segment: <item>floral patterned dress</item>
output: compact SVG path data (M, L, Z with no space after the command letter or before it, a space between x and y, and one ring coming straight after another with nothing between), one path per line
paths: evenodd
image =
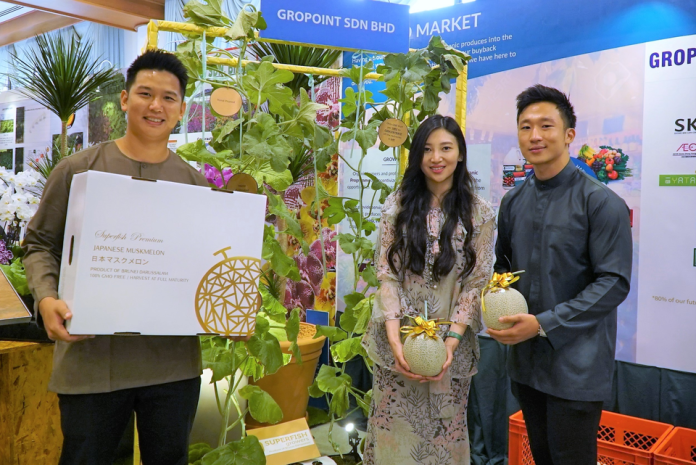
M475 194L472 212L473 234L472 243L476 252L476 265L470 274L461 280L459 276L464 267L463 244L467 233L460 222L452 238L457 257L455 265L448 275L440 278L436 286L428 286L426 278L407 271L398 276L391 271L387 258L387 252L395 237L395 221L399 210L400 196L398 191L389 196L383 207L375 261L381 288L376 294L373 316L362 343L374 363L373 394L365 444L364 465L431 465L470 464L470 454L466 409L471 378L476 372L480 352L476 334L482 330L479 293L490 277L494 261L493 236L495 226L494 213L489 203ZM463 337L454 354L452 365L441 381L422 383L404 377L394 369L394 357L388 342L385 320L400 319L402 325L412 324L407 317L422 314L427 299L429 318L439 318L468 326ZM428 250L437 256L438 247L433 247L433 236L438 237L445 218L440 208L432 208L428 214ZM443 340L450 327L442 324L439 333Z

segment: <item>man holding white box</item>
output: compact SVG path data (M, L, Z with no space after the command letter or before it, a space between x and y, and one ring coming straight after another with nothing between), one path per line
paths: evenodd
M184 66L174 55L160 51L148 51L136 59L128 70L126 87L121 96L122 109L127 112L128 130L123 138L95 146L66 158L57 165L47 181L39 209L27 228L24 261L28 282L49 337L56 340L53 371L49 387L59 395L64 443L60 464L106 464L112 462L115 451L133 411L137 414L141 453L145 465L157 464L170 465L187 463L188 439L198 403L201 371L200 345L197 337L171 337L75 336L68 333L64 323L73 316L64 301L58 299L58 284L69 195L73 175L81 171L90 170L208 187L206 178L168 149L169 135L185 111L184 94L188 79Z

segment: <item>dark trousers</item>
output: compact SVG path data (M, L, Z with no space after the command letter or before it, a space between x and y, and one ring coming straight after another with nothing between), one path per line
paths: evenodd
M146 465L186 465L188 461L188 450L189 436L195 415L200 392L200 378L98 394L58 395L64 439L60 465L110 465L113 461L117 446L134 411L136 416L142 462Z
M533 457L536 465L597 465L597 438L603 402L587 402L567 400L543 393L526 385L512 381L512 391L521 406L525 421Z

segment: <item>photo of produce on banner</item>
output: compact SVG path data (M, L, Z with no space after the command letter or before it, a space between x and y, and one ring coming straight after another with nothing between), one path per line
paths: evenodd
M632 176L632 170L626 167L630 157L622 152L621 148L616 149L609 146L600 146L598 151L587 145L583 145L578 154L578 158L586 163L595 173L600 181L606 184L610 181L618 181L626 178Z

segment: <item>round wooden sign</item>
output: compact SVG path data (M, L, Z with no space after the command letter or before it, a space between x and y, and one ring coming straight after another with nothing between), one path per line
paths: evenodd
M229 180L226 186L226 190L257 194L258 190L258 185L255 179L251 175L244 173L239 173L233 175Z
M237 91L231 88L223 87L214 90L210 96L210 104L213 110L220 115L225 116L232 116L238 113L242 105L242 97Z
M379 127L379 137L382 143L389 147L397 147L402 145L407 140L408 134L408 128L404 122L395 118L390 118L383 121Z

